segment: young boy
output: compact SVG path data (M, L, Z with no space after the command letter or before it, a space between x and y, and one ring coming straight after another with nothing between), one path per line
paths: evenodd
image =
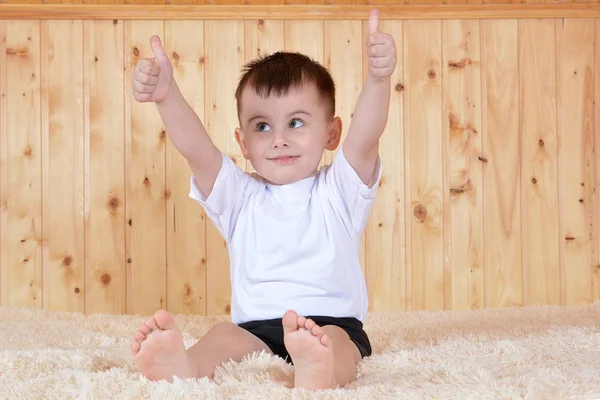
M131 350L140 373L152 380L194 377L212 377L216 366L230 360L239 361L248 354L262 350L282 357L295 366L295 387L313 389L342 387L355 379L358 361L371 354L371 347L363 326L368 308L366 286L359 260L360 240L377 191L381 170L377 144L387 122L391 85L390 78L396 66L396 48L392 37L379 31L379 13L374 9L369 18L369 35L366 48L369 62L369 75L358 100L348 134L331 165L318 169L324 149L333 150L339 145L342 126L340 118L334 116L335 104L334 84L328 70L301 54L282 52L248 63L236 92L239 125L234 134L245 158L250 160L257 174L246 174L214 146L200 120L182 96L172 76L172 67L157 37L153 36L150 41L155 58L139 60L133 79L134 98L141 102L155 102L173 144L187 160L192 172L190 196L201 204L228 244L232 283L231 323L217 324L193 346L186 350L180 333L171 314L160 309L134 333Z

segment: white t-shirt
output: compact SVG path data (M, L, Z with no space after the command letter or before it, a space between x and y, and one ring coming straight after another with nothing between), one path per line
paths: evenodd
M223 154L223 163L210 195L206 198L195 182L193 174L191 180L190 197L200 203L228 244L232 295L231 310L232 322L237 324L254 320L281 318L287 310L294 310L300 315L324 315L334 317L354 317L364 322L368 309L367 289L360 263L360 241L376 195L381 174L381 161L377 158L376 181L371 188L364 184L347 161L340 149L331 165L322 167L315 175L294 183L280 186L270 184L255 174L248 174L236 166L230 158Z

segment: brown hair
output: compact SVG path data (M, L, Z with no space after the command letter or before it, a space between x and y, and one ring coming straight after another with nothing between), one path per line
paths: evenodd
M287 93L290 88L299 86L305 83L314 83L323 101L327 104L329 113L333 116L335 109L335 85L331 75L327 69L317 62L305 55L297 52L286 52L280 51L267 56L260 57L246 64L242 71L242 75L235 94L237 105L238 119L241 111L241 93L248 84L262 97L268 97L273 90L278 96Z

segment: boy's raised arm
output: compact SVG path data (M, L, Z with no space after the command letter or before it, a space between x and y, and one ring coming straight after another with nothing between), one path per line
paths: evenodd
M348 134L343 144L344 155L364 183L370 186L373 182L378 152L379 139L383 132L387 123L391 91L391 76L395 69L396 63L396 50L394 41L391 35L381 32L379 28L379 10L372 10L369 19L369 34L366 45L369 70L368 77L355 106L354 115L349 127Z
M220 170L223 156L213 143L198 116L185 100L173 77L173 69L169 59L162 47L160 40L156 35L149 40L155 58L139 59L133 74L133 97L140 102L155 102L170 139L177 150L184 156L195 176L196 182L205 196L209 195Z

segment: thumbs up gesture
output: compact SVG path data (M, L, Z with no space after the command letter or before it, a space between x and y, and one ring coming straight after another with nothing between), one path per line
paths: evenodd
M397 57L394 39L391 35L381 32L379 24L379 10L376 9L371 11L369 18L369 34L367 40L366 47L368 59L369 75L375 78L383 79L391 76L395 69Z
M173 69L170 61L163 48L159 36L152 36L150 39L150 45L155 58L146 58L140 59L137 63L133 73L133 95L136 100L140 102L161 102L168 96L171 84L173 80Z

